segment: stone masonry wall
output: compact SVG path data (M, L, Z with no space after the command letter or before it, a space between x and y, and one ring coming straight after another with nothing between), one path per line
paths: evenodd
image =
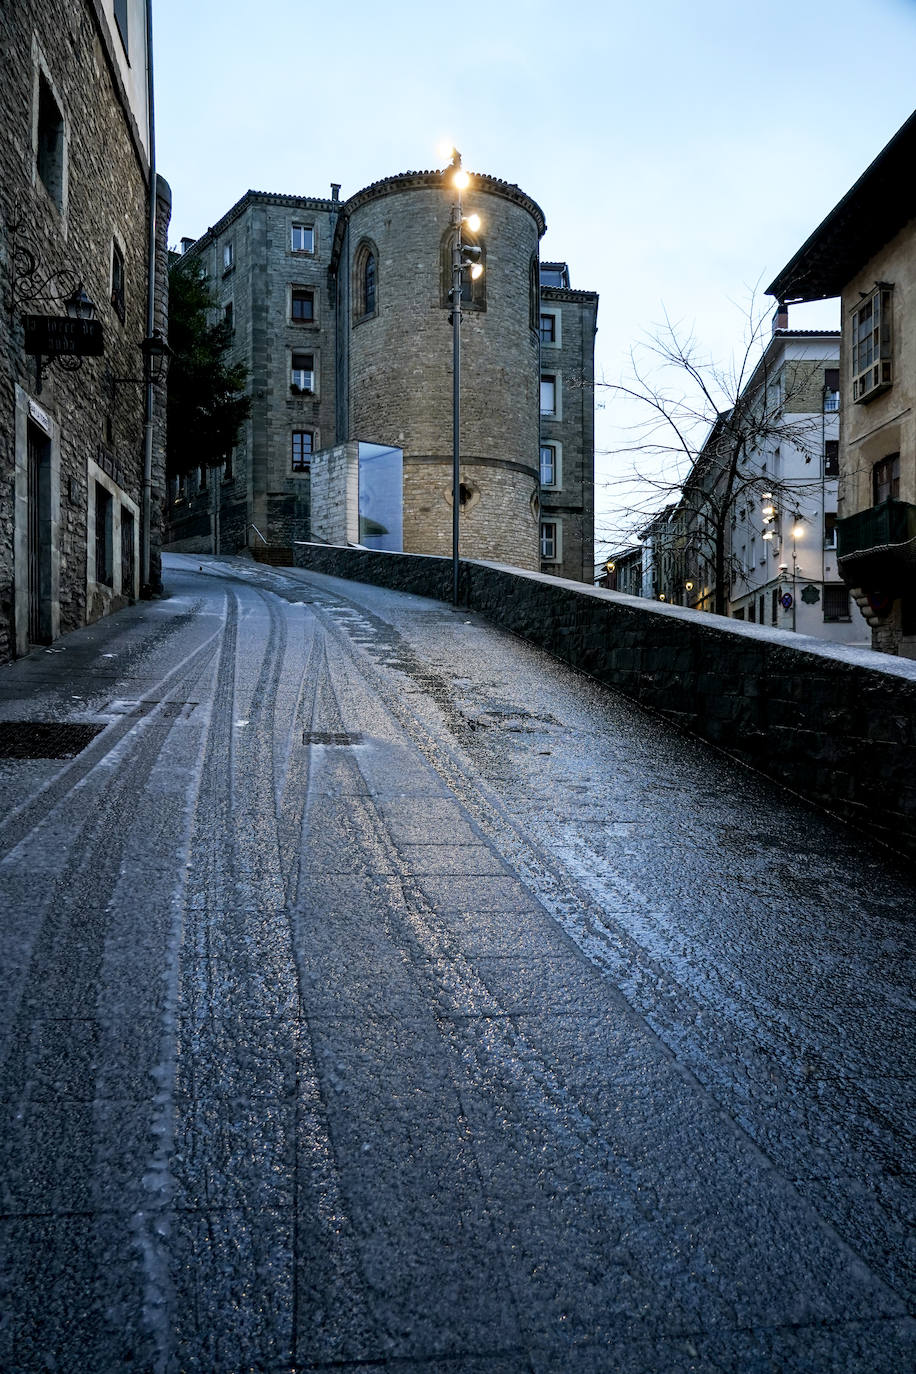
M560 487L540 489L541 518L560 521L563 529L560 566L544 566L545 573L592 584L594 563L594 344L598 295L561 288L541 287L541 310L557 313L556 344L541 344L541 372L559 377L561 415L557 417L541 416L541 440L561 444Z
M55 494L50 520L54 591L51 633L63 633L125 603L132 589L121 592L120 546L114 550L116 568L111 587L95 582L95 548L87 547L94 518L90 462L105 475L116 503L115 530L142 502L144 438L142 385L113 378L138 378L143 370L140 343L147 333L148 163L128 106L110 27L97 0L21 0L0 8L0 41L4 55L4 78L0 85L0 260L4 284L0 322L0 660L28 648L28 626L22 613L14 625L14 607L27 605L25 557L13 553L26 547L13 510L17 463L24 470L25 454L18 452L14 418L17 390L51 419ZM105 356L84 358L79 371L66 371L59 363L47 369L38 395L34 358L24 355L21 314L65 314L63 300L80 283L95 304L104 335ZM59 186L47 187L39 174L33 135L39 79L45 80L62 118L64 175ZM124 255L124 319L112 300L112 241ZM139 529L134 519L134 559L140 559ZM32 277L26 270L30 254L39 269ZM45 290L34 289L41 278L48 278ZM144 61L139 46L133 60Z
M461 562L461 595L463 604L703 738L913 860L916 853L916 664L752 625L490 564ZM296 548L296 565L444 600L451 600L451 564L447 559L307 545Z
M411 511L414 490L422 491L421 505L405 523L405 546L416 551L432 552L451 539L451 508L438 479L412 465L414 460L452 463L452 331L448 322L447 251L452 193L434 176L420 176L415 184L389 183L351 210L341 274L349 284L362 244L370 244L378 254L377 311L368 318L353 319L353 291L349 291L349 417L347 438L401 447L405 464L405 513ZM465 309L461 329L461 450L464 466L475 469L476 509L468 512L468 538L473 541L479 529L485 543L471 546L479 557L490 551L522 567L537 567L537 524L528 502L537 482L538 428L538 343L530 318L530 261L537 250L539 225L531 208L491 188L480 178L464 194L464 213L478 212L483 223L478 239L485 252L484 287L477 289L478 306ZM523 492L521 513L505 504L519 495L519 481L505 479L505 462L526 466L532 475Z

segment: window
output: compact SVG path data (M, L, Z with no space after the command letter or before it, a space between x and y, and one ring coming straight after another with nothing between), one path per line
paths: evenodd
M118 30L125 52L128 53L128 0L114 0L114 16Z
M226 334L230 335L234 333L234 308L232 302L227 302L224 306L223 317L223 324Z
M825 476L839 476L839 440L825 440L824 471Z
M824 412L835 412L839 410L839 368L825 369L824 394Z
M371 252L366 255L363 274L364 313L368 315L373 314L376 308L376 258Z
M358 246L353 260L352 294L353 318L355 322L376 315L378 307L378 255L374 244L368 240L362 240Z
M224 274L232 270L234 263L233 243L230 241L223 245L223 266Z
M559 457L558 446L552 443L548 443L540 445L540 483L542 487L557 488L560 484Z
M293 352L291 362L291 389L303 392L314 392L314 358L312 354L308 353Z
M541 415L557 417L558 388L556 375L542 374L540 380L540 411Z
M294 223L291 228L291 251L295 253L302 253L313 254L315 250L315 232L313 226L299 223Z
M293 472L308 472L310 468L310 460L313 449L313 432L304 430L292 431L291 466Z
M125 273L124 256L117 241L112 241L111 281L111 303L122 322L125 318Z
M113 584L113 509L112 495L100 484L95 482L95 562L96 582L110 586Z
M539 328L540 340L542 345L554 345L557 341L557 318L555 314L551 313L541 313Z
M887 456L875 464L873 468L873 503L877 505L889 499L899 499L900 463L900 453L894 453Z
M63 210L64 192L64 154L65 142L63 117L48 81L42 72L39 76L37 143L36 156L38 174L48 193L59 209Z
M542 521L540 527L540 555L543 562L556 562L560 560L560 534L559 523L555 521Z
M779 611L779 591L777 587L771 590L771 623L774 627L778 625Z
M836 548L837 538L836 534L837 514L824 512L824 545L825 549L832 549Z
M529 266L529 324L532 331L537 331L539 324L540 299L539 270L537 255L533 254L530 259Z
M857 402L869 399L892 384L892 363L891 359L892 289L885 284L879 284L868 299L862 302L852 316L852 352L853 400Z
M541 263L539 277L541 287L569 288L569 277L567 265L563 263Z
M123 595L133 598L134 594L135 568L135 545L134 516L127 506L122 505L120 513L121 548L121 590Z
M315 294L313 290L293 287L291 293L291 318L293 322L313 322L315 318Z
M824 584L823 591L824 595L823 612L823 618L825 622L851 621L850 606L850 595L848 587L844 584Z

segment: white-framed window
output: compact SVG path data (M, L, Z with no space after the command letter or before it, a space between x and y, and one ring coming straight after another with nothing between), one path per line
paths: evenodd
M540 524L540 556L542 562L557 563L562 561L562 525L560 520L542 520Z
M540 415L560 419L561 409L560 377L556 374L550 373L542 373L540 379Z
M852 315L851 325L853 396L854 402L861 402L887 389L893 382L892 339L892 289L887 283L878 283L870 295L862 301Z
M540 445L540 484L543 489L559 489L562 485L562 446L558 441L543 441Z
M839 383L839 368L827 368L824 375L824 412L833 413L839 411L840 406Z
M293 472L301 473L310 471L311 456L314 450L314 432L310 430L293 430L291 437L291 468Z
M313 225L294 222L291 227L291 252L313 255L315 251L315 230Z
M303 393L313 393L315 389L315 378L314 355L310 353L293 351L291 355L291 389Z
M231 271L234 265L234 248L231 240L223 244L223 269L224 273Z

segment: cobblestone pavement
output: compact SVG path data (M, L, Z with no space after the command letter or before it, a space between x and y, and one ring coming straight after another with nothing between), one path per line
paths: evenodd
M463 611L365 586L233 560L167 559L168 599L129 610L0 671L0 722L59 722L100 728L71 758L0 758L0 900L2 911L2 1371L395 1370L410 1374L789 1374L799 1371L903 1374L915 1365L913 1237L913 876L872 845L613 694ZM0 728L3 752L42 748L39 736Z

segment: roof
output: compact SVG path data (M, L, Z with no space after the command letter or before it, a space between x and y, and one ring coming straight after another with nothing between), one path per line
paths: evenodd
M914 112L853 186L818 227L766 290L779 300L814 300L838 296L858 271L916 215L916 178L912 175L916 161L916 116Z
M251 205L256 203L281 205L302 210L312 210L337 211L341 209L342 202L320 198L281 193L263 192L249 189L221 218L202 235L190 245L188 251L201 249L221 235Z

